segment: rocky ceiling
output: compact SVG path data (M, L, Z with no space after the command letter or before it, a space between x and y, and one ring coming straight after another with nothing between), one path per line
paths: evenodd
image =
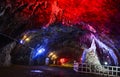
M40 0L1 0L0 5L0 32L2 32L15 37L22 32L28 29L39 28L40 28L43 26L49 26L49 24L53 24L55 22L61 22L69 26L80 22L82 21L83 22L88 23L94 27L97 30L102 33L102 32L113 35L113 36L116 35L120 34L120 29L119 31L120 23L120 19L119 21L120 15L120 1L118 0L79 0Z

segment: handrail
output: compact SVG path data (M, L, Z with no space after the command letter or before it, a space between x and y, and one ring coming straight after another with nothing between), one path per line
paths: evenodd
M95 65L89 64L89 65L84 63L82 64L77 63L79 62L75 62L73 68L74 71L84 73L90 73L100 75L111 77L120 77L120 67L116 66L111 66L99 65ZM101 69L101 67L102 67L102 68ZM99 70L98 71L98 69L99 69Z

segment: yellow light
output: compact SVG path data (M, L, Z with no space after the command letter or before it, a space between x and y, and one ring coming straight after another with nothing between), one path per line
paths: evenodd
M26 39L27 37L25 34L22 39Z
M54 57L56 57L56 55L51 56Z
M54 59L58 58L57 57L55 54L51 57Z
M48 56L49 57L53 55L55 53L51 52Z
M30 40L30 38L26 38L25 41L29 42Z

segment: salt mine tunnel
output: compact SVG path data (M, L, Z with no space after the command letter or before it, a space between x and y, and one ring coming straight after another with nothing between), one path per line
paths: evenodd
M47 56L52 52L53 52L57 55L56 60L58 60L58 65L61 58L66 58L67 63L71 63L75 60L81 63L86 63L96 65L104 65L107 61L107 65L113 66L120 66L120 29L119 31L120 23L119 19L120 17L120 4L119 6L120 1L116 0L90 0L92 1L86 0L67 0L69 1L63 0L22 0L24 1L16 0L2 0L0 3L0 57L0 66L8 66L12 64L39 65L44 64L44 61Z

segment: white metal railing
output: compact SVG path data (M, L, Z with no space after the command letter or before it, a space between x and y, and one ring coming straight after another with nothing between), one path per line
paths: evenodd
M93 65L84 64L80 64L76 62L75 61L73 68L74 71L84 73L91 73L105 76L112 77L120 77L120 67L116 66L109 66L101 65L103 66ZM100 68L101 67L103 68ZM97 68L98 68L98 69L97 70ZM98 70L99 69L101 70ZM104 71L103 72L103 70L104 70Z

